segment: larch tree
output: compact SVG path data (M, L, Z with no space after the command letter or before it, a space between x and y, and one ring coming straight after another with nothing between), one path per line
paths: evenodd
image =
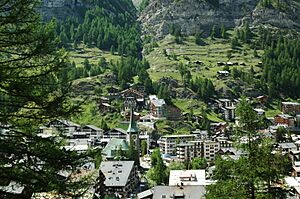
M20 195L12 195L5 190L0 189L0 198L31 198L32 194L37 192L54 191L61 193L71 193L80 194L79 191L87 185L87 181L75 181L70 178L61 178L58 174L62 171L75 172L78 167L84 163L86 154L79 155L74 152L67 151L63 149L63 140L60 136L56 137L44 138L38 136L39 130L39 126L55 118L66 117L73 112L75 107L70 103L68 94L69 84L65 78L62 82L61 78L63 69L68 65L67 57L65 52L57 49L58 43L55 32L55 22L53 21L47 24L42 24L39 14L36 9L40 2L36 0L0 0L0 36L0 184L5 186L10 182L14 182L24 187L24 192Z

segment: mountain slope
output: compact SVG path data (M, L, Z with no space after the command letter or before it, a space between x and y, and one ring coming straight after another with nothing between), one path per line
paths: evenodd
M150 0L149 4L140 15L139 19L143 25L143 34L151 34L160 39L169 33L169 26L174 25L181 29L181 33L185 35L191 35L203 30L208 35L213 25L219 26L223 25L228 28L233 28L237 26L241 26L246 21L250 22L250 25L257 26L261 24L282 28L292 28L299 31L299 17L298 15L300 7L298 1L289 0L285 1L286 5L282 8L278 8L274 5L262 5L259 0L181 0L177 1L171 0Z

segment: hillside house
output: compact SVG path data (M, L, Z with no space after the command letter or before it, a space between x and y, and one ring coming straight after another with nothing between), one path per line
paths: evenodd
M282 102L281 105L281 111L285 114L300 114L300 103L296 102Z
M274 123L275 121L276 125L281 126L293 127L295 126L295 122L294 117L291 116L286 114L279 114L274 117Z
M164 99L158 99L156 95L153 95L149 96L149 101L150 101L149 105L150 107L150 111L151 115L155 116L153 117L161 118L166 116L166 104Z

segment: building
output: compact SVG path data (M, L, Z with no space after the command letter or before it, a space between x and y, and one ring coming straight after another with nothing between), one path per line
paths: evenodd
M276 124L277 125L282 126L293 127L295 126L295 122L294 117L291 116L286 114L279 114L274 117L274 121Z
M265 111L263 109L257 108L253 110L257 113L258 116L264 116L265 115Z
M170 105L166 106L166 118L169 120L174 121L178 121L182 119L182 111L177 107L173 105Z
M164 99L158 99L156 95L150 95L149 98L150 104L149 102L150 107L150 111L153 116L156 117L161 118L166 116L166 104Z
M105 160L114 160L114 159L117 155L121 155L123 154L118 154L119 152L124 154L125 155L129 149L129 147L126 141L123 139L112 138L105 147L102 151L102 155Z
M283 152L287 152L296 151L297 149L297 145L296 147L295 143L278 143L277 146L278 150L279 150Z
M157 142L160 148L161 153L163 154L176 155L176 148L178 144L186 143L195 139L195 135L165 135L167 136L162 136Z
M70 121L58 119L55 119L45 126L48 127L53 128L64 133L67 137L72 138L75 131L76 132L81 131L81 127L80 125Z
M201 199L205 198L205 187L203 186L184 186L181 185L177 186L156 186L151 189L145 191L138 194L137 197L139 199Z
M227 71L218 71L217 73L219 78L227 77L231 74Z
M206 180L205 175L205 170L172 170L170 171L169 182L169 186L176 186L181 185L186 186L191 185L195 186L196 185L206 185L210 184L210 181Z
M282 102L281 105L281 111L285 114L300 114L300 103L296 102Z
M88 136L92 139L97 139L95 138L99 139L101 139L99 138L103 136L103 129L97 127L93 125L86 125L82 127L82 131L85 132L91 136Z
M176 152L177 158L181 161L189 161L196 157L199 157L204 158L209 162L213 161L215 159L216 155L220 149L220 143L218 142L213 141L209 140L196 140L194 141L189 141L185 143L181 143L177 145Z
M138 184L139 180L137 172L137 167L138 166L134 165L134 161L105 161L101 163L99 173L99 177L96 184L97 189L95 190L104 190L104 193L97 193L99 194L111 196L115 196L118 198L128 198L130 194L135 192ZM104 184L102 183L104 180ZM102 187L100 186L104 186L104 188Z
M127 139L127 134L126 130L119 128L116 128L112 129L106 132L104 132L103 137L105 139L119 138L120 139Z

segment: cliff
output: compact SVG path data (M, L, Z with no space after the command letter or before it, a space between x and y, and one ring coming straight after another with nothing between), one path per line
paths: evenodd
M282 10L270 6L270 8L261 6L258 0L221 0L217 1L209 0L150 0L149 4L140 14L139 19L143 26L143 34L151 34L160 39L169 33L170 24L180 28L183 35L192 35L200 31L204 31L207 35L209 33L213 25L219 26L223 25L228 28L232 28L240 26L246 21L250 22L250 26L255 27L259 25L266 25L277 28L285 28L299 30L299 19L300 7L298 1L287 0L287 6Z

